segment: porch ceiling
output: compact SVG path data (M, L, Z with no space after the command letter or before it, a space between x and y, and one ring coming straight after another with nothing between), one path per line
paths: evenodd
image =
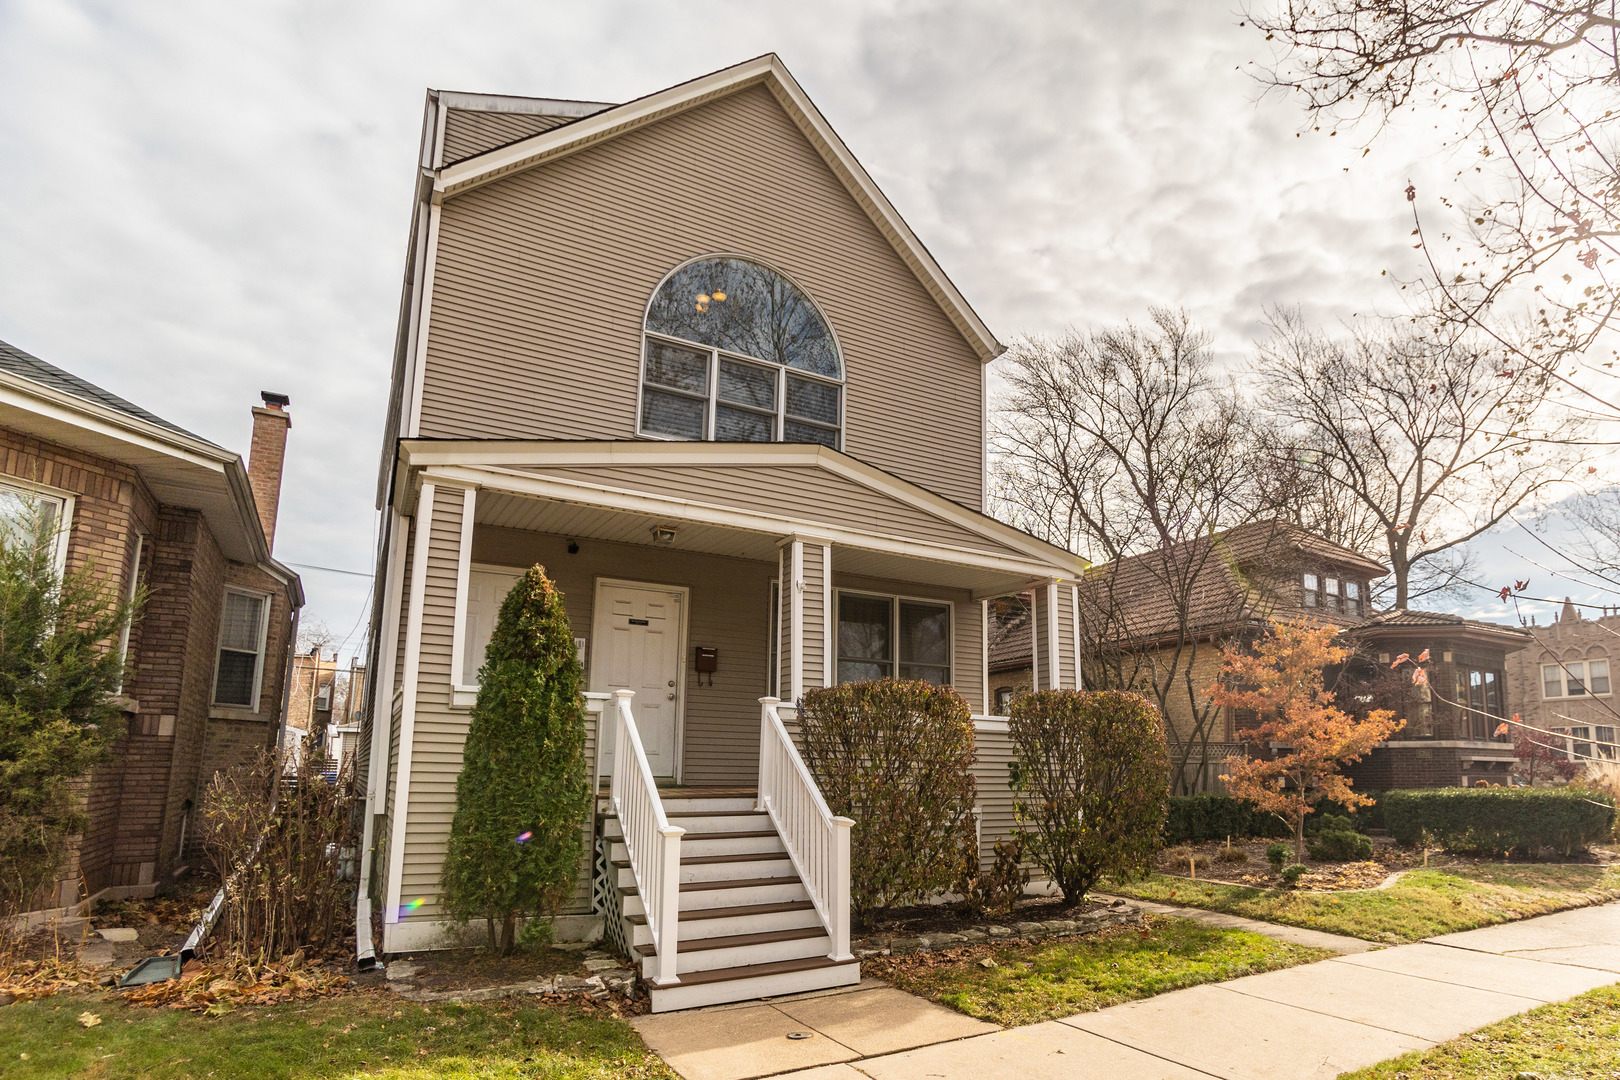
M566 537L652 546L652 529L664 524L676 528L673 550L773 562L784 534L705 524L484 489L477 499L476 522L483 525L549 533ZM1030 575L876 551L841 543L833 545L833 569L836 574L970 590L979 595L1003 595L1027 588Z

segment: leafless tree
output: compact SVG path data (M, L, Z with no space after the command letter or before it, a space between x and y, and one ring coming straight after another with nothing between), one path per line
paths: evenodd
M1182 313L1159 309L1147 328L1133 325L1051 339L1025 338L1009 350L1003 371L1010 388L996 422L998 511L1004 519L1099 562L1082 587L1081 623L1087 684L1130 688L1151 694L1172 723L1172 756L1178 778L1206 767L1218 711L1207 699L1208 666L1253 604L1253 594L1217 590L1227 554L1212 535L1258 518L1265 511L1247 408L1234 385L1217 377L1206 337Z
M1580 423L1566 412L1548 407L1554 380L1539 369L1509 369L1499 348L1475 347L1468 335L1446 325L1414 328L1405 322L1366 327L1348 338L1334 338L1306 326L1295 313L1273 312L1274 336L1260 345L1257 368L1267 404L1285 427L1279 449L1337 499L1352 500L1376 521L1383 556L1392 570L1391 603L1399 609L1429 593L1453 587L1467 571L1465 544L1573 474L1576 459L1569 444L1579 436Z
M1560 384L1573 408L1591 419L1620 419L1614 354L1595 347L1614 322L1620 297L1611 278L1620 247L1620 19L1615 0L1285 0L1251 6L1246 14L1277 50L1260 75L1263 84L1295 92L1317 130L1372 124L1368 148L1393 114L1408 110L1435 124L1436 149L1457 156L1456 192L1441 200L1450 222L1425 222L1414 187L1407 187L1417 245L1425 256L1427 272L1415 285L1423 300L1421 315L1485 335L1495 343L1503 368L1532 368Z

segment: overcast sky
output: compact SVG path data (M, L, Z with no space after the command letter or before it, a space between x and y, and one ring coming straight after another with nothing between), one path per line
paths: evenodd
M310 602L304 617L357 644L368 579L307 568L369 571L375 530L373 496L425 87L619 102L774 49L1000 338L1142 318L1150 304L1183 305L1234 362L1247 354L1269 304L1298 305L1323 322L1401 307L1391 277L1415 274L1403 188L1411 178L1427 193L1446 166L1422 155L1416 132L1398 131L1366 156L1350 139L1305 131L1293 101L1260 97L1244 70L1266 46L1233 9L1211 2L919 3L497 2L227 3L0 0L0 338L100 384L211 440L244 453L260 389L290 393L292 424L276 553L302 570Z

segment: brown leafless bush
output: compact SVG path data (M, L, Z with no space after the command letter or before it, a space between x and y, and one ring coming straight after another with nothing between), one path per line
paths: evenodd
M320 950L335 944L350 929L353 912L345 862L353 863L355 841L352 824L353 782L347 771L333 780L323 774L324 757L307 746L295 770L282 773L274 756L264 751L252 762L218 774L208 788L203 801L204 844L220 879L228 882L227 895L210 941L213 951L268 959L301 949Z

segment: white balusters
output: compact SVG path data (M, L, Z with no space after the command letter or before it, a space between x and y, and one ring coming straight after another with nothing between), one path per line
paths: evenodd
M833 816L783 723L780 711L794 708L773 697L761 698L762 712L758 790L759 807L768 812L798 874L826 928L832 943L831 960L850 960L850 850L852 819Z
M660 986L678 984L676 961L677 950L680 865L680 840L685 831L668 823L631 709L632 690L615 690L613 757L611 780L611 801L618 820L657 956L657 972L652 983Z

